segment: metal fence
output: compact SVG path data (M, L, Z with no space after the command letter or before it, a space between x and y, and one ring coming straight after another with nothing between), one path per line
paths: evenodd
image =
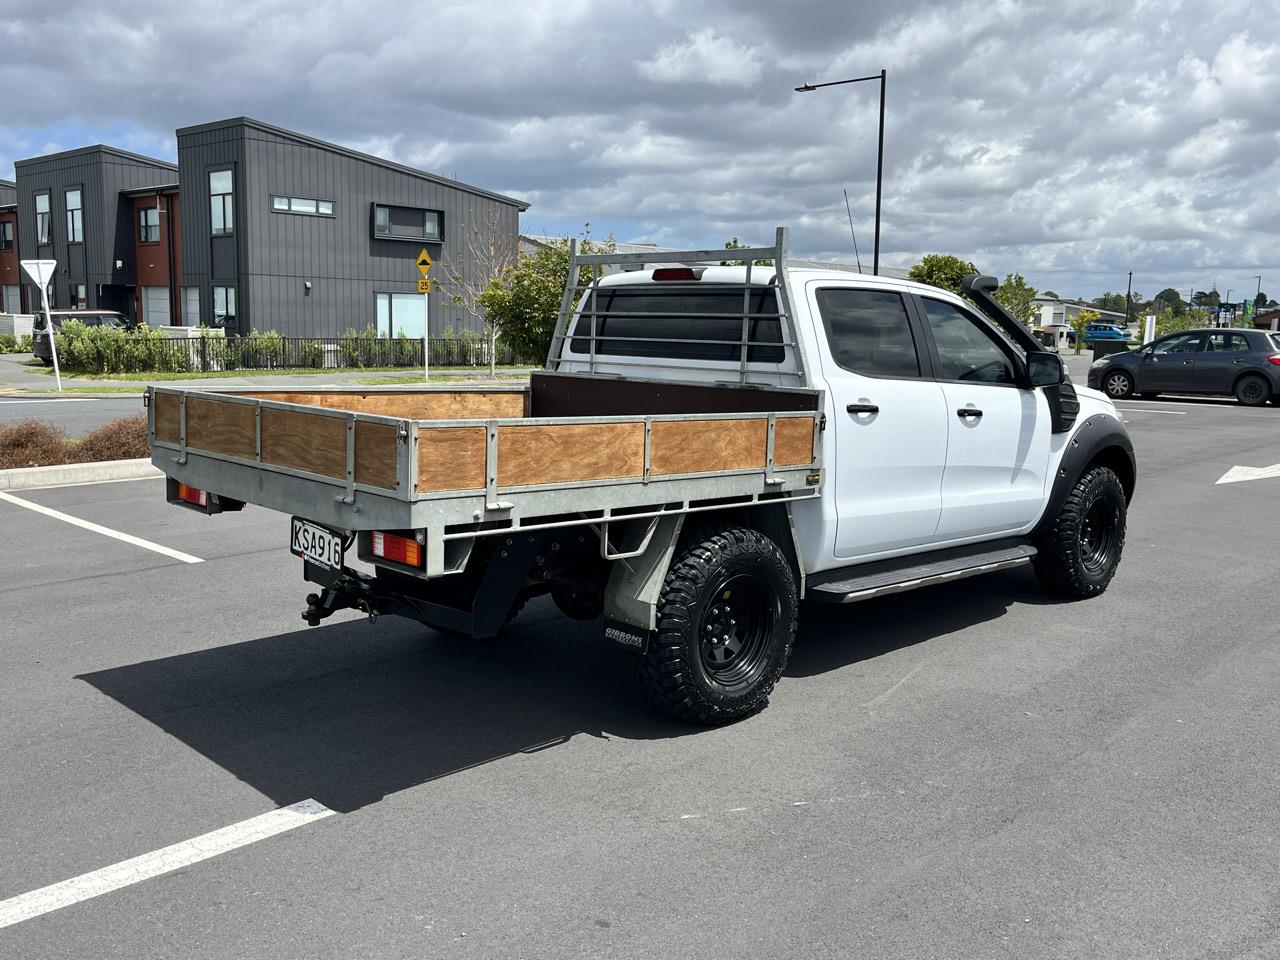
M490 361L488 341L459 338L391 338L362 335L326 338L294 338L255 335L242 337L196 337L185 339L125 336L107 339L59 337L60 358L68 371L92 373L133 372L212 372L236 370L301 369L421 368L424 364L424 349L429 350L430 366L488 367ZM499 366L525 362L499 341L495 359Z

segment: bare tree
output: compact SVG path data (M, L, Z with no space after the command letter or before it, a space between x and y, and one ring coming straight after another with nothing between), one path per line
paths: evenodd
M480 304L480 296L490 283L518 263L518 237L508 231L498 211L491 211L483 220L470 222L464 231L462 262L444 260L438 281L451 301L483 326L486 336L491 377L496 374L496 343L501 331L497 322L490 319Z

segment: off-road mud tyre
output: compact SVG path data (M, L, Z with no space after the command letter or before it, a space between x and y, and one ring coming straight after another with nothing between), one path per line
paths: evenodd
M1051 525L1037 541L1038 553L1034 561L1034 569L1041 586L1051 595L1066 599L1085 599L1099 595L1106 590L1119 565L1125 540L1127 507L1124 489L1116 473L1106 466L1091 466L1078 480Z
M656 634L637 662L642 691L660 710L683 721L711 727L731 722L762 710L787 663L794 641L797 613L797 587L791 567L777 545L755 530L739 527L700 528L683 541L667 573L658 606Z

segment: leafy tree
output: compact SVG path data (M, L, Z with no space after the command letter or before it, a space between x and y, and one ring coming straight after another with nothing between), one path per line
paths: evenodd
M1143 312L1160 314L1166 309L1171 310L1174 316L1183 316L1186 312L1187 308L1179 292L1173 288L1165 288L1159 292Z
M569 240L565 238L550 241L531 255L521 257L517 263L505 269L479 294L477 301L491 325L502 331L502 336L517 355L527 361L545 357L549 350L569 272ZM606 253L616 251L616 242L611 237L602 242L585 239L579 245L581 254ZM599 266L580 268L579 285L573 301L575 306L585 285L602 274Z
M1255 314L1263 312L1266 308L1268 301L1267 293L1260 291L1255 298Z
M1061 299L1060 295L1055 291L1051 290L1047 290L1042 292L1041 296L1045 297L1057 300L1057 299Z
M1091 323L1097 322L1101 318L1101 314L1095 310L1083 309L1071 321L1071 326L1075 334L1074 344L1075 354L1079 355L1082 351L1084 343L1085 328Z
M1116 312L1126 312L1127 301L1124 293L1118 292L1106 292L1092 301L1095 307L1101 310L1106 310ZM1135 301L1141 297L1135 297Z
M1212 315L1206 310L1194 307L1179 314L1166 307L1157 315L1156 324L1156 336L1208 326L1212 323Z
M941 288L962 295L961 281L966 275L979 272L974 264L951 255L930 254L923 257L921 261L911 267L908 273L909 279Z
M1219 306L1221 303L1221 296L1217 290L1206 291L1196 291L1193 295L1192 301L1194 305L1204 307Z
M1040 312L1034 303L1038 291L1027 284L1021 274L1009 273L994 295L996 300L1009 310L1020 323L1031 326Z
M724 249L729 250L746 249L751 245L742 243L734 236L724 243ZM759 259L753 261L754 265L761 266L773 266L773 259ZM733 261L721 261L721 265L727 265L746 266L746 260L737 260Z

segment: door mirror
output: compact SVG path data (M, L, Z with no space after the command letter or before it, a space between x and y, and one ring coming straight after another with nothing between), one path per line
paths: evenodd
M1032 387L1057 385L1063 382L1065 373L1063 362L1058 354L1046 352L1029 353L1027 359L1029 380Z

